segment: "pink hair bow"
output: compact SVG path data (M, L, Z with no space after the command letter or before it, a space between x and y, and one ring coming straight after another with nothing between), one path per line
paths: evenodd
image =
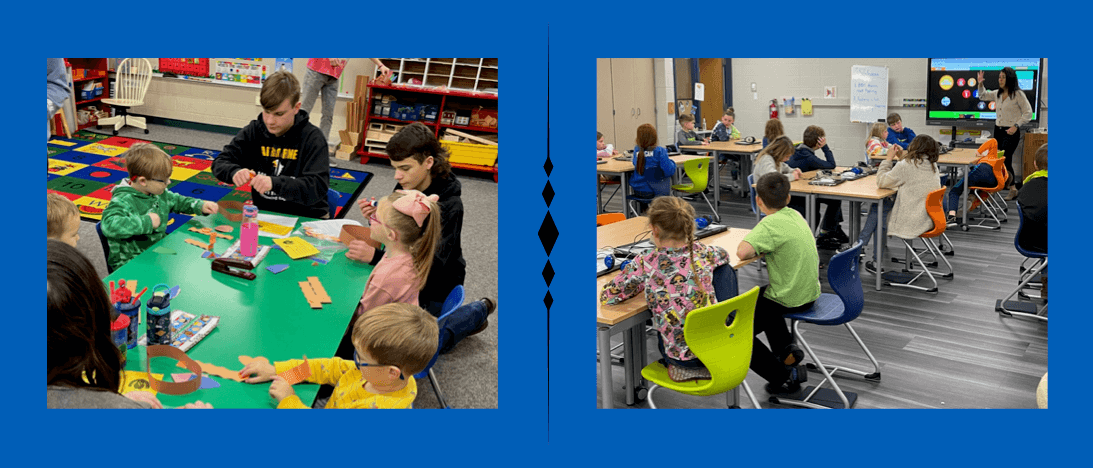
M437 194L427 196L421 192L416 190L398 190L398 192L406 195L392 202L392 207L402 213L413 218L420 228L432 209L425 201L430 201L437 204L439 198Z

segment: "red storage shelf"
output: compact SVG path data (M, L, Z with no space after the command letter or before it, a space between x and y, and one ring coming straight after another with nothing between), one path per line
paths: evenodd
M438 90L434 88L424 88L417 86L396 85L388 86L377 85L369 83L367 86L369 95L365 111L362 134L367 133L371 122L390 122L404 124L409 124L413 122L389 117L378 116L373 113L374 107L373 101L376 91L388 91L394 94L403 93L441 96L441 102L437 116L443 113L450 97L456 97L465 102L464 98L479 99L493 102L483 103L486 107L496 107L498 98L497 94L451 90ZM434 134L438 139L443 128L449 128L461 131L472 131L494 133L498 133L498 129L494 128L447 124L439 124L439 120L434 122L420 120L418 121L434 129ZM498 168L496 164L492 166L484 166L467 164L451 163L452 167L489 173L493 174L495 183L498 179ZM361 159L361 163L367 163L370 158L377 158L388 159L386 154L367 151L363 134L356 153Z

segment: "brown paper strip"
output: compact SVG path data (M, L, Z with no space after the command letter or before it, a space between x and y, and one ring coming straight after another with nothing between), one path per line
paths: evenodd
M370 228L367 227L348 224L343 226L339 237L341 242L347 246L354 240L360 240L365 242L369 245L376 249L381 249L381 244L370 238Z
M239 201L233 200L223 201L224 200L217 202L219 209L219 213L230 221L233 222L241 222L243 218L243 212L242 212L244 204Z
M304 381L311 376L311 372L309 364L305 355L303 358L303 363L292 368L286 370L279 374L278 375L284 379L290 386Z
M165 382L154 377L150 370L150 362L153 357L167 357L178 360L180 366L185 367L199 377L202 373L202 366L187 356L184 352L170 345L147 345L146 371L149 376L149 382L153 390L170 395L186 395L199 389L201 382L201 377L184 382Z
M320 281L318 277L312 277L307 278L315 294L315 297L322 303L332 303L331 299L326 292Z

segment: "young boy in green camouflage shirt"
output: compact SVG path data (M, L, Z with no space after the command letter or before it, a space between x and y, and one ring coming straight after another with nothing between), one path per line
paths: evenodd
M111 201L102 214L101 229L108 242L110 254L107 261L113 270L119 268L164 237L169 214L173 212L194 215L215 213L219 210L216 203L180 195L167 190L173 169L170 157L157 146L146 143L139 143L133 145L124 155L129 176L113 189Z

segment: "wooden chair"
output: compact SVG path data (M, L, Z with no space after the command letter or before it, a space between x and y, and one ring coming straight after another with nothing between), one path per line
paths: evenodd
M114 87L115 97L103 99L103 103L114 107L117 112L115 116L99 119L96 128L106 125L114 125L113 135L117 135L121 128L128 125L143 129L145 134L149 133L145 117L128 116L128 108L142 105L145 94L150 82L152 70L150 62L143 58L125 58L117 67L117 72Z

